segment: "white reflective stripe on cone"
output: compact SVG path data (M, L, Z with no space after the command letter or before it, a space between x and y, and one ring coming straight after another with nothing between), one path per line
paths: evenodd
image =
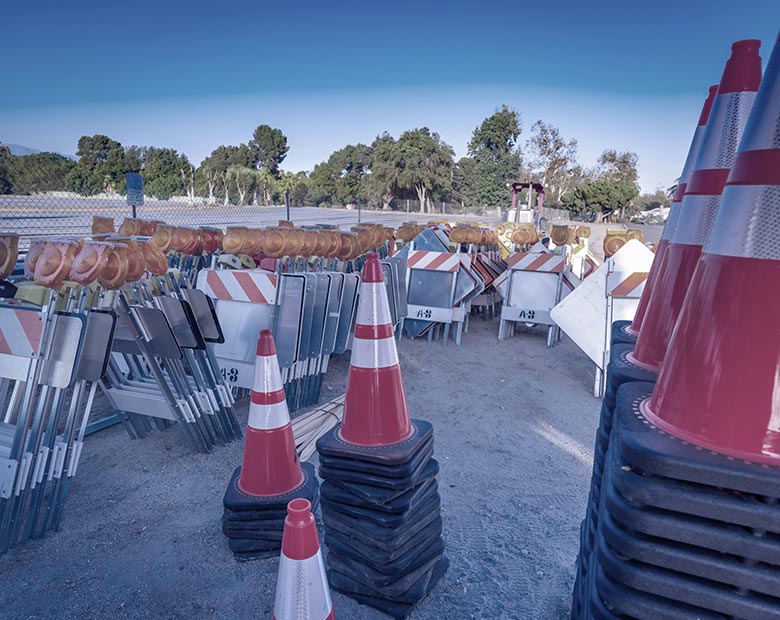
M399 364L394 337L379 339L373 339L353 338L352 351L350 365L361 368L368 368L372 369L389 367Z
M723 94L716 97L711 110L707 125L707 130L697 157L694 170L711 169L726 169L731 168L734 162L739 141L748 119L757 93L753 91L743 91Z
M671 243L676 244L702 246L706 242L717 214L720 199L720 195L697 195L687 194L683 199L676 225L671 238Z
M278 362L277 355L271 355L269 356L258 356L255 363L253 383L253 390L257 392L266 393L281 390L283 386Z
M281 402L269 405L265 405L250 403L250 407L248 421L248 426L257 430L271 430L282 427L291 422L286 400L282 400Z
M697 125L692 140L686 160L679 181L680 184L686 184L689 182L693 169L701 144L704 133L705 126ZM673 234L680 215L682 199L678 202L672 202L665 226L662 232L661 240L671 240Z
M710 238L705 247L705 252L709 254L749 258L780 260L780 220L776 208L780 201L780 185L751 186L747 185L728 185L724 191L722 202L723 206L718 213L715 227ZM749 205L750 209L745 209L743 205Z
M282 553L280 557L278 577L274 607L274 620L326 620L332 609L332 602L328 584L325 575L325 568L320 550L316 555L304 560L293 560L287 557Z
M364 283L360 284L359 295L359 300L356 319L356 325L382 325L391 323L388 298L385 283L381 282L375 283Z
M661 240L665 240L667 241L671 239L674 229L679 218L681 203L679 202L673 202L670 209L664 228L662 232Z

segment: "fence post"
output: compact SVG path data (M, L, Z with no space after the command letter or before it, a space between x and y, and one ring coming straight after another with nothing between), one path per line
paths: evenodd
M360 224L361 222L361 201L359 197L357 199L358 223Z
M407 215L409 214L410 210L410 201L408 198L406 201L407 210L406 208Z
M291 221L290 214L290 192L288 187L286 190L285 188L285 198L286 216L286 220Z

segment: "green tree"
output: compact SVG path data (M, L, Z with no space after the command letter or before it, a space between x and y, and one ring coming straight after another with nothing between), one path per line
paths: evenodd
M12 193L13 184L12 169L12 156L9 147L0 144L0 195Z
M327 203L350 204L356 202L358 198L366 199L369 191L366 181L372 162L372 152L371 147L361 144L349 145L332 153L328 160L317 165L312 172L310 179L313 193L318 202Z
M624 217L630 209L632 202L638 195L638 190L636 186L624 181L606 178L601 178L583 183L564 195L562 201L564 208L579 214L595 214L598 222L613 217Z
M191 166L186 156L171 148L146 147L142 149L132 147L140 153L142 165L141 173L144 183L144 190L147 195L153 196L161 200L167 200L175 195L190 194L189 188L190 182L189 174Z
M463 176L460 180L461 184L470 188L470 199L478 204L487 205L499 205L505 203L508 199L506 184L517 179L521 173L522 157L518 143L521 131L520 118L517 112L504 105L475 128L468 146L468 154L475 160L475 165L466 164L462 171L464 175L468 174L470 178Z
M79 158L77 164L68 174L66 181L67 188L83 195L94 195L104 191L125 193L125 174L128 170L124 149L120 143L104 135L98 134L93 136L82 136L79 140L76 154Z
M660 208L667 208L671 206L672 200L665 190L659 188L653 193L644 193L638 196L636 203L640 211L647 211Z
M246 145L236 146L218 146L200 165L201 177L205 182L208 204L214 203L216 194L220 193L223 197L223 206L230 204L231 197L237 198L233 182L228 173L228 169L234 166L249 168L253 166L254 161L251 151Z
M614 149L608 149L603 151L598 160L598 171L600 177L627 183L638 187L638 174L637 170L638 156L634 153L629 151L619 152Z
M564 140L557 127L539 120L531 127L531 135L527 143L528 150L533 155L530 164L532 175L531 180L541 182L545 188L547 197L551 204L560 204L563 195L574 187L582 178L582 168L577 161L577 139Z
M370 197L382 202L383 209L389 209L392 200L400 193L399 182L400 169L395 160L395 154L396 140L386 132L376 138L371 146L371 172L364 179L364 184Z
M49 152L43 152L20 156L11 157L9 161L12 170L13 182L13 194L29 194L33 193L65 190L67 175L75 168L76 163L60 154Z
M453 175L453 179L452 196L454 200L469 205L478 205L480 203L477 185L478 181L477 166L477 161L472 157L462 157L455 165Z
M442 141L439 135L426 127L405 131L392 148L392 164L397 171L397 183L399 188L414 191L420 204L420 213L433 212L432 200L434 195L450 191L452 186L454 152L451 146Z
M249 143L248 147L251 152L255 168L258 170L264 168L270 172L274 177L278 177L279 173L279 167L289 150L286 137L280 130L264 124L258 126L254 131L252 139Z

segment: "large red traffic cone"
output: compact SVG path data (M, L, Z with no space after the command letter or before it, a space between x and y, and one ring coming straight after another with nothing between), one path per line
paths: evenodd
M718 85L712 85L709 89L708 95L705 101L695 130L667 219L659 242L656 248L655 254L633 321L626 331L635 335L639 333L646 311L649 300L661 265L665 257L668 246L679 215L681 205L701 143L705 127L718 89Z
M289 492L300 485L304 477L296 452L293 433L271 330L265 329L260 331L257 347L257 354L243 460L238 486L242 492L255 496L273 496Z
M369 253L362 272L357 314L342 422L340 433L342 439L349 443L366 446L384 446L397 443L407 438L412 432L403 385L382 268L377 253Z
M294 499L288 505L288 514L285 520L273 615L273 620L336 620L327 580L315 520L311 510L311 503L305 499Z
M671 335L703 246L709 235L722 193L761 80L761 60L758 54L760 40L746 40L733 43L731 56L726 64L704 133L694 169L687 186L678 217L664 260L660 267L634 351L629 356L630 361L656 373L662 365Z
M726 186L712 231L689 290L652 398L644 403L645 415L663 429L690 442L742 459L780 465L780 330L777 325L780 314L780 201L780 45L776 44Z

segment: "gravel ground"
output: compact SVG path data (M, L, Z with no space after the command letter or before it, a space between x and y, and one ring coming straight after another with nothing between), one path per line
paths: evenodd
M530 329L505 342L497 343L498 322L475 319L460 348L404 339L399 348L410 412L434 423L445 539L452 567L431 595L412 613L413 620L477 618L560 619L568 617L580 521L585 510L599 402L590 395L594 367L567 338L552 349L546 348L542 328ZM153 433L141 440L130 440L122 427L114 427L89 437L67 507L62 531L18 548L0 559L0 617L6 620L49 618L68 619L225 619L270 617L274 597L277 560L238 563L234 560L220 529L221 499L232 469L241 462L242 444L219 447L209 455L193 454L178 428ZM338 619L378 620L387 617L334 592ZM349 360L344 356L331 362L323 397L343 393ZM239 413L245 421L247 402L242 402Z

